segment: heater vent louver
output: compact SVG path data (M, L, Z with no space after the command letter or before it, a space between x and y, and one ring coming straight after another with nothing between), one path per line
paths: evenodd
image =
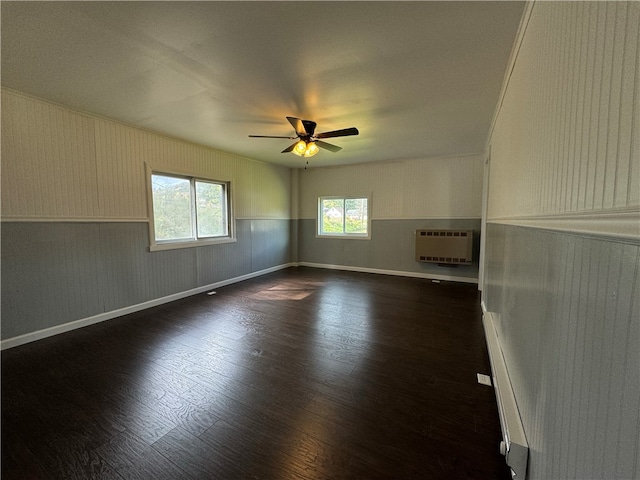
M470 265L472 262L472 254L473 234L473 230L416 230L416 261L422 262L459 265Z

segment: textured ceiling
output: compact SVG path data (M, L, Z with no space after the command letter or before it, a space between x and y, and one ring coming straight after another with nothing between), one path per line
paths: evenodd
M279 152L293 142L285 139L252 139L247 135L294 135L286 115L317 121L319 132L356 126L361 135L328 140L344 149L336 153L323 150L309 161L311 166L318 166L482 152L485 144L524 4L518 2L127 2L1 2L2 27L2 85L61 104L243 156L292 167L303 166L301 158Z

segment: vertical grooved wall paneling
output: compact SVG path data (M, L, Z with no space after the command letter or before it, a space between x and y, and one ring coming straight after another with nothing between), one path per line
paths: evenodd
M498 313L498 331L530 448L530 479L561 478L590 478L625 479L636 478L638 429L640 425L640 311L637 307L640 296L640 246L513 226L490 224L488 233L492 247L487 250L488 280L485 286L489 309Z
M102 216L109 218L132 218L143 219L147 217L147 204L145 171L144 162L147 158L147 147L150 135L142 131L111 122L99 120L96 122L96 151L98 174L100 181L99 197Z
M170 250L158 255L147 251L148 228L145 223L120 223L110 222L99 224L100 239L99 244L100 251L97 259L98 265L100 290L103 301L103 311L108 312L176 293L192 289L198 286L196 273L198 269L195 248Z
M492 159L491 180L492 190L488 208L488 219L640 208L640 157L639 46L640 4L633 2L541 2L535 4L491 137Z
M73 113L65 109L21 96L2 94L2 216L65 217L95 217L100 215L97 193L98 183L95 158L94 137L94 122L89 117Z
M318 196L372 194L372 219L459 218L481 218L483 155L471 155L469 156L432 158L315 169L311 169L300 173L301 218L311 219L316 217Z
M60 319L73 320L94 315L103 311L101 280L98 262L100 233L97 224L50 222L46 223L28 222L11 222L2 225L2 266L1 273L2 297L1 307L2 319L2 338L6 339L34 331L56 326Z
M256 163L251 170L251 191L260 193L252 195L249 214L250 218L276 218L283 219L289 217L290 185L290 175L289 171L280 171L270 168L269 165ZM264 201L268 198L271 198L272 209L265 208L270 204Z
M33 334L72 322L114 312L257 272L286 265L290 261L291 223L289 219L291 195L290 170L207 148L59 106L14 91L2 89L2 102L2 335L3 340ZM154 252L149 251L146 163L157 169L232 182L237 241L225 244Z
M480 226L484 155L430 158L313 169L300 172L300 220L298 224L299 250L299 262L415 274L436 278L440 276L468 281L477 281ZM371 239L318 238L316 234L316 220L319 196L352 196L371 195ZM445 266L415 261L415 230L430 229L474 229L474 265Z
M240 218L289 218L290 169L236 156L90 115L80 113L15 92L2 89L2 149L3 165L2 188L2 214L4 219L19 218L81 219L142 220L147 218L145 161L155 168L218 179L233 181L236 215Z
M491 154L483 302L497 320L497 329L530 448L528 479L535 480L554 478L585 478L630 479L640 476L640 281L640 236L628 235L621 241L598 214L607 213L604 219L623 217L640 209L639 46L640 2L534 2L490 138ZM551 220L539 218L535 228L516 225L520 219L557 214L578 214L602 225L593 236L573 231L558 232Z

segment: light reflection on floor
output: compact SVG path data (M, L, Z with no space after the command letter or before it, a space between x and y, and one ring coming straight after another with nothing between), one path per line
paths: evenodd
M372 304L367 291L358 289L357 287L350 285L346 289L344 284L331 285L319 291L320 297L319 305L324 305L322 309L317 311L315 317L316 327L320 330L332 329L337 326L348 331L349 326L357 327L357 333L360 340L367 342L371 333L370 318L367 310L360 306Z
M316 311L313 319L315 344L311 350L314 354L312 359L317 371L340 375L348 375L365 360L371 334L370 319L366 312L362 312L359 306L364 302L370 300L364 298L367 294L361 290L354 288L352 284L336 283L327 285L318 292L319 298L318 305L324 305L322 309Z
M320 373L314 380L331 386L336 375L340 377L349 374L366 360L369 343L371 317L360 307L370 303L367 293L351 283L335 282L299 281L283 281L276 285L249 295L250 299L257 302L270 301L282 302L303 300L314 294L318 296L318 304L323 306L308 317L308 325L315 334L309 338L313 344L307 351L309 356L301 360L310 371ZM216 375L216 390L225 391L234 389L248 372L241 366L248 350L262 352L263 345L254 344L255 333L272 320L240 306L236 308L228 308L205 328L202 323L192 329L187 325L179 336L167 341L163 348L166 354L148 363L144 377L156 388L161 384L161 378L174 372L193 381ZM160 389L154 393L157 401L168 393ZM237 348L230 348L226 341L237 343ZM286 336L286 330L278 334ZM209 330L204 336L203 329ZM277 349L277 344L269 346Z
M277 285L268 289L256 293L250 296L250 298L258 300L291 300L298 301L306 298L317 291L319 287L323 286L325 282L292 282L288 281Z

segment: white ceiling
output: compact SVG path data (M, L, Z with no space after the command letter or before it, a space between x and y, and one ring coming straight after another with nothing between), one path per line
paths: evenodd
M80 110L93 113L247 157L292 167L303 166L300 157L279 152L293 142L287 139L248 139L248 134L294 135L285 115L315 120L318 132L357 126L361 135L327 140L344 148L338 154L323 150L310 160L310 166L318 166L482 152L484 147L524 5L520 2L266 2L16 2L2 1L2 85Z

